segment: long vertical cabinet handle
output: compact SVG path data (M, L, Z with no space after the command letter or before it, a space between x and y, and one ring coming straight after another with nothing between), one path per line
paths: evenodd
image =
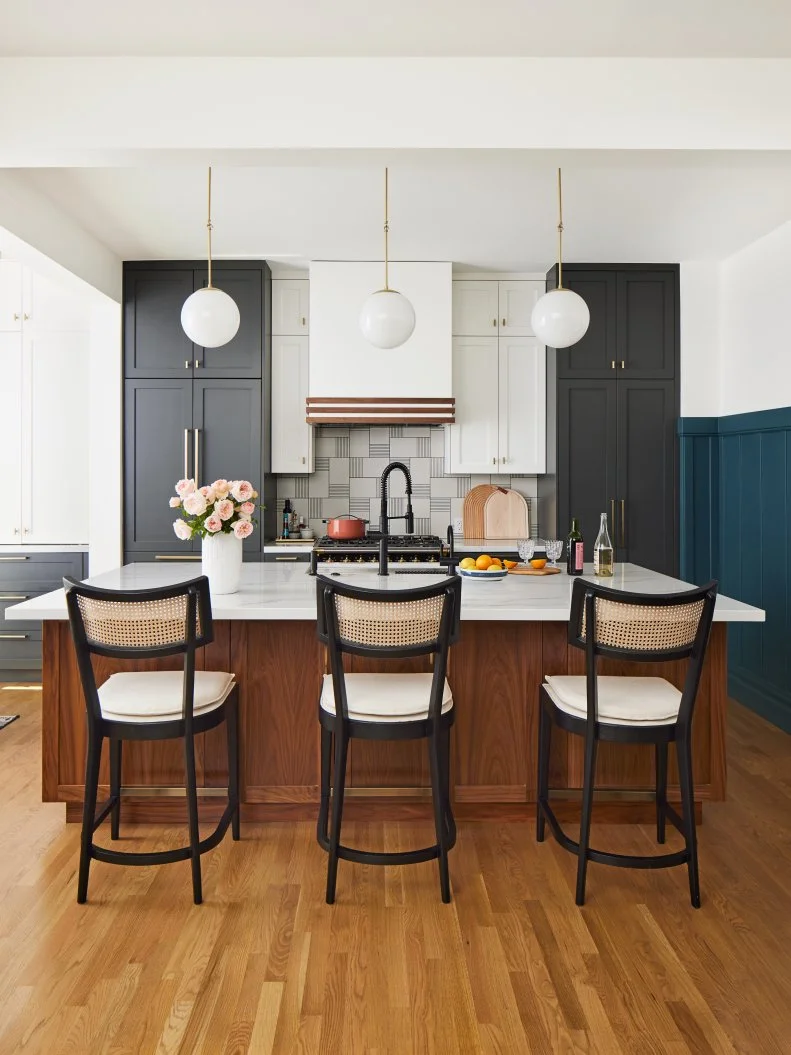
M610 498L611 514L610 521L613 537L613 541L616 537L615 514L615 498Z
M621 498L620 502L621 518L621 547L625 547L625 500Z
M200 454L200 435L201 431L198 427L194 429L193 461L193 465L195 476L195 483L196 487L200 486L199 458Z
M191 430L188 428L184 428L184 462L183 479L189 479L189 435Z

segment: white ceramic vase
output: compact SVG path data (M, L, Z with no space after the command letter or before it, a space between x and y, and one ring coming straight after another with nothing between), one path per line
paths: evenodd
M242 541L232 533L222 532L202 538L202 573L208 577L211 595L230 594L238 591L241 576L243 545Z

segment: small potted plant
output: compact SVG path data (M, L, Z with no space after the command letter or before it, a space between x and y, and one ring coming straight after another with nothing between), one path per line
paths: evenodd
M181 510L182 515L173 523L175 535L184 542L199 536L202 540L202 571L208 578L212 594L228 594L238 591L242 564L242 543L254 530L257 492L249 481L217 479L211 484L198 487L193 479L181 479L175 486L176 495L170 499L170 508Z

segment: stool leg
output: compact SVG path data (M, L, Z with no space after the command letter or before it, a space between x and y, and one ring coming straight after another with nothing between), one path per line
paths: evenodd
M237 842L240 838L239 768L238 719L238 701L235 697L227 707L226 718L226 727L228 758L228 797L233 810L231 818L232 839Z
M122 764L122 749L123 741L117 738L110 740L110 795L115 801L111 813L111 840L118 840L120 832L120 799Z
M700 908L700 897L696 832L694 810L694 797L691 746L690 739L687 737L677 742L677 754L681 791L686 847L689 854L688 869L691 904L696 908Z
M442 781L441 785L443 796L443 810L447 835L446 842L448 851L456 844L456 826L452 808L450 789L450 757L451 727L447 727L441 735L440 742L442 770Z
M657 841L660 845L665 843L666 825L666 815L665 811L667 788L667 778L668 748L666 743L656 744L655 751L656 785L656 813Z
M87 755L80 856L77 900L78 904L85 904L87 897L90 863L92 855L92 837L95 816L100 762L103 738L90 726L89 731L88 751Z
M586 741L583 792L580 827L576 896L576 904L580 906L584 905L590 831L597 747L597 742L591 731L587 733Z
M436 837L439 850L439 866L441 897L443 903L449 903L451 899L448 864L448 858L442 790L443 778L440 757L439 739L440 733L433 731L429 738L429 755Z
M185 742L186 794L187 800L193 893L194 904L202 903L202 887L199 845L199 829L194 744L194 738L190 735L186 735Z
M321 846L326 847L328 840L328 825L330 794L330 783L332 752L332 732L321 725L321 746L320 750L321 764L320 789L320 806L317 825L317 840Z
M348 738L345 730L342 728L335 733L334 790L332 800L332 811L331 828L329 838L329 855L326 894L326 903L334 904L336 888L338 863L338 848L340 841L345 784Z
M542 801L547 799L549 791L549 764L551 741L551 720L546 710L543 700L539 699L538 765L537 793L536 810L536 840L540 842L544 841L546 820L542 808Z

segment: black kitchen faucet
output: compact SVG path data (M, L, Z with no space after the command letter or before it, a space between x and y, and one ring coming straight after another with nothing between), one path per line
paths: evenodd
M395 461L388 464L382 474L381 480L380 533L379 575L383 576L388 574L387 565L387 538L389 521L396 519L404 519L406 534L414 534L414 518L411 499L412 491L411 475L408 466L402 462ZM388 516L388 496L387 483L390 473L395 469L399 469L403 472L406 483L407 510L405 516Z

